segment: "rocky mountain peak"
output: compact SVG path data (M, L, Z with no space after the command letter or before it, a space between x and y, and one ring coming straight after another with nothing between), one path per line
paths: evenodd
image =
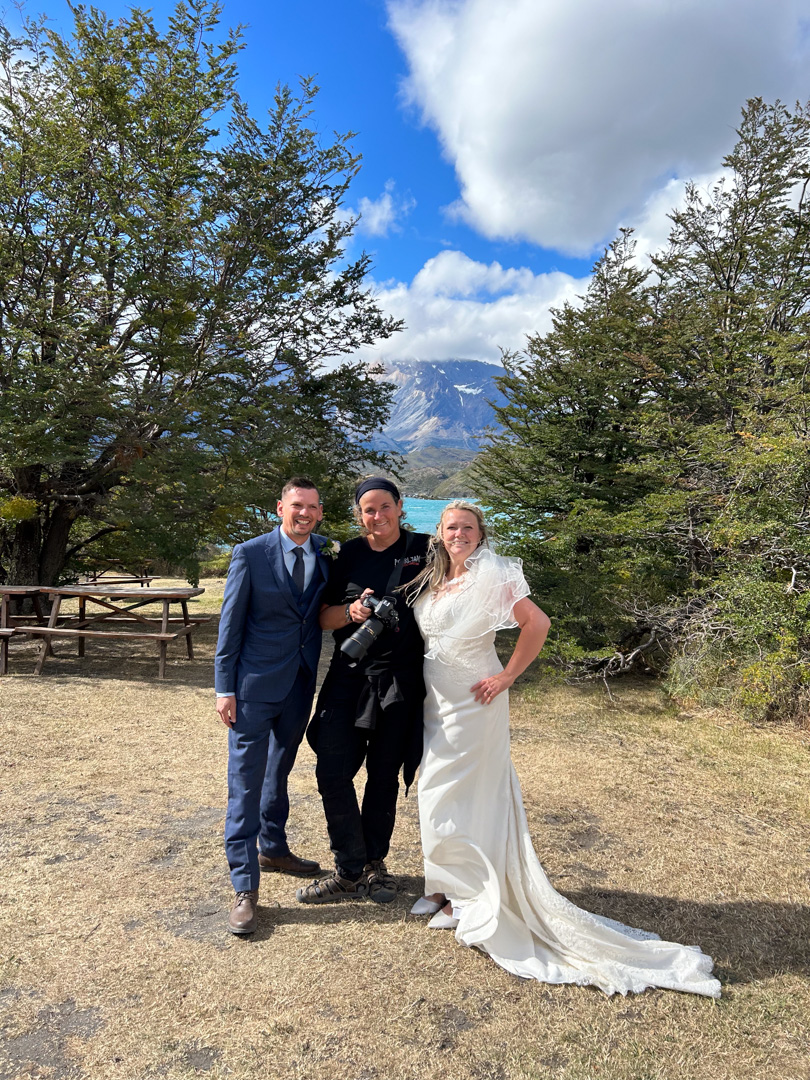
M427 447L439 447L477 449L480 437L488 426L497 428L492 404L501 405L505 400L494 381L503 371L503 366L463 359L440 361L382 361L385 371L378 379L394 383L396 387L391 415L382 433L375 440L376 447L405 453Z

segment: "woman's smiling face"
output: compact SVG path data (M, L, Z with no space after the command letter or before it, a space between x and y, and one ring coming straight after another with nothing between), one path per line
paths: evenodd
M441 536L442 542L452 562L457 563L462 562L472 554L480 544L482 537L482 533L475 514L471 511L460 509L452 509L445 512L441 520Z
M400 534L400 518L402 514L402 500L396 500L390 492L382 489L373 489L361 496L359 503L359 508L363 525L367 532L367 537L373 547L385 548L396 542Z

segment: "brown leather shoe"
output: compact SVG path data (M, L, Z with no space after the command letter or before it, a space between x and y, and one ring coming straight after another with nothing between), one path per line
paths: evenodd
M253 933L257 926L257 912L258 890L237 892L228 919L228 928L231 933L238 935L245 935Z
M296 876L311 877L320 872L321 868L318 862L301 858L291 853L284 856L274 857L266 856L260 853L259 858L260 869L265 872L279 872Z

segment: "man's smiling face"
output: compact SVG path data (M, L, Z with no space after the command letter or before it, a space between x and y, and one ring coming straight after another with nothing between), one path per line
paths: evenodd
M317 490L309 488L292 488L277 502L277 515L281 520L282 528L289 538L299 544L303 544L323 517L323 510Z

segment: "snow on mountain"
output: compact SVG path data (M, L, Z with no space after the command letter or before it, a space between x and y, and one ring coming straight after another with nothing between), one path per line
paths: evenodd
M495 384L495 378L503 372L503 367L470 360L434 361L384 361L385 373L376 377L392 383L396 386L391 415L382 433L374 440L377 447L404 453L429 446L476 449L486 427L498 427L491 403L501 405L505 400Z

